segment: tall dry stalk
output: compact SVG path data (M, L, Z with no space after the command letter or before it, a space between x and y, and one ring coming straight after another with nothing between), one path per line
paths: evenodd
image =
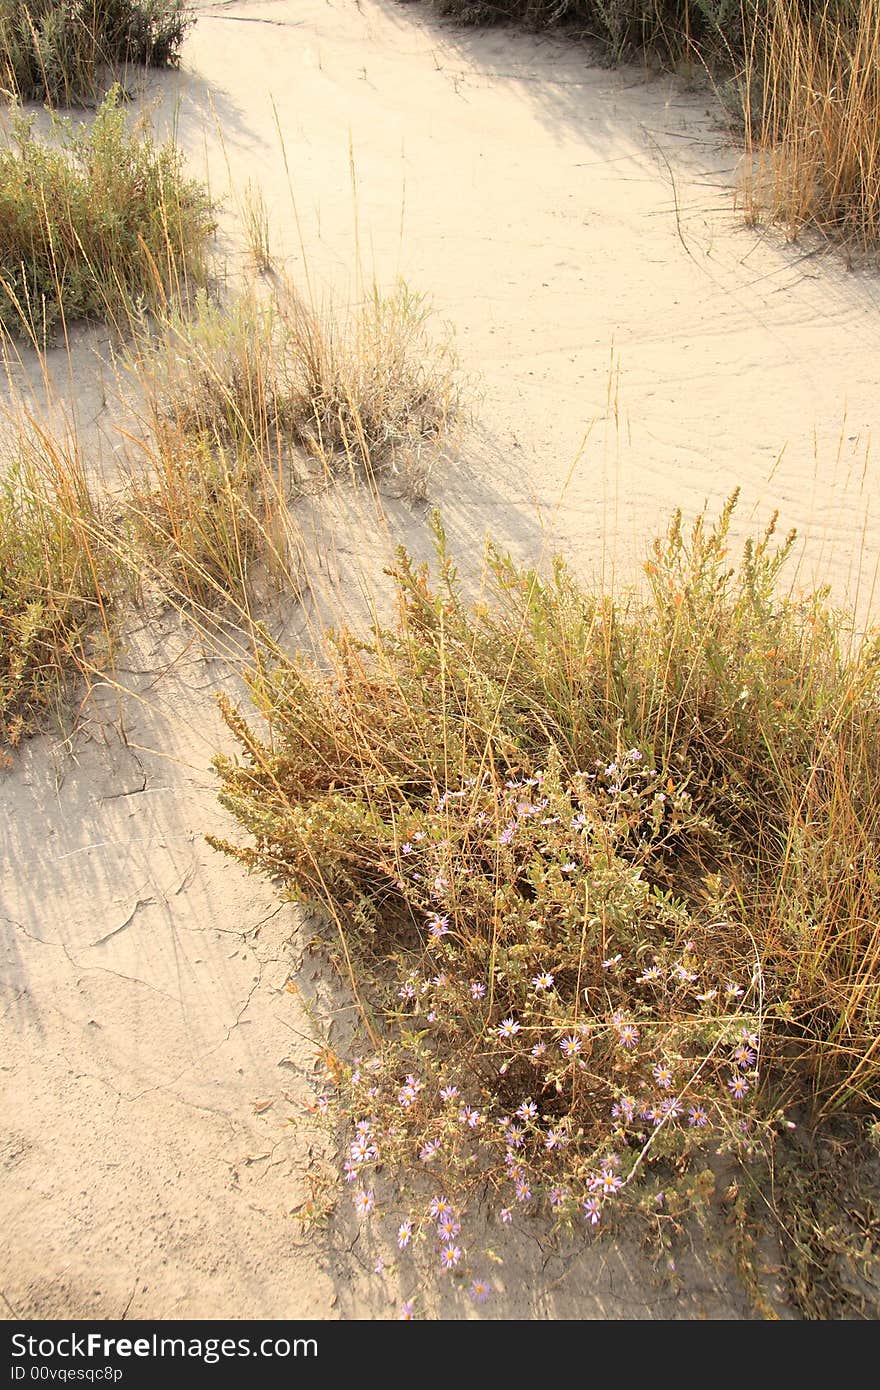
M750 219L766 216L784 223L792 236L808 224L863 251L880 242L880 2L869 0L847 6L830 0L810 15L794 0L769 0L762 16L748 33L745 75L746 159L742 190Z

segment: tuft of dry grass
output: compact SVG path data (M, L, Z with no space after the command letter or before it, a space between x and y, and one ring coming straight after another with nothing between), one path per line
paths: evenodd
M764 216L783 222L792 236L808 225L861 251L880 244L880 4L875 0L843 5L830 0L806 13L796 0L769 0L761 20L750 35L744 79L747 156L743 181L744 202L752 220Z
M60 708L72 677L92 671L98 642L110 639L110 611L115 581L110 549L104 544L104 520L77 449L66 445L32 421L30 430L19 433L16 451L0 479L0 745L16 746L25 734L40 727L51 710Z
M455 416L459 389L454 355L446 344L434 342L427 332L428 307L402 282L387 296L374 285L365 300L343 316L331 304L312 308L285 279L276 278L269 294L260 296L253 287L221 304L201 293L191 314L166 314L142 337L133 367L156 418L163 418L188 437L195 435L277 456L294 447L305 451L324 477L344 472L371 480L397 475L411 491L423 489L442 440Z
M137 456L126 506L141 562L154 565L166 589L202 606L223 596L243 605L256 565L296 591L299 586L299 544L290 505L301 493L321 488L341 474L376 486L380 480L411 495L422 495L456 407L458 390L452 354L426 337L424 303L401 285L387 298L376 291L348 317L309 308L283 278L262 295L254 286L221 304L200 292L188 313L170 312L142 323L124 365L143 404L131 440Z

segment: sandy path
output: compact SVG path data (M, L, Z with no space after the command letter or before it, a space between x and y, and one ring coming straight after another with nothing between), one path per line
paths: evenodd
M878 489L868 441L877 413L878 290L874 279L742 227L731 205L732 154L697 95L590 65L582 50L513 33L460 33L388 0L205 4L179 73L151 77L147 91L227 204L222 230L232 258L242 255L237 196L250 178L264 189L276 247L298 279L356 294L355 253L386 282L401 272L452 322L465 370L481 377L480 426L464 436L461 464L435 486L455 545L476 555L487 530L530 557L552 540L583 566L631 566L634 549L676 503L690 511L743 485L742 526L775 507L807 536L803 575L827 579L867 611L880 537L867 505ZM290 907L203 845L205 831L229 832L206 766L221 736L211 693L224 674L166 622L134 634L118 675L141 699L122 699L124 742L113 692L97 692L72 747L49 735L30 744L0 783L0 914L4 945L0 1080L6 1129L0 1209L0 1292L15 1315L386 1317L414 1285L406 1266L374 1275L376 1252L343 1210L326 1231L303 1234L291 1215L326 1174L332 1146L306 1108L313 1054L309 998L325 1020L345 1004L303 952L308 931ZM625 1247L558 1255L527 1225L505 1234L495 1317L744 1316L747 1306L734 1281L712 1276L702 1255L683 1265L684 1292L652 1285L649 1268ZM336 527L337 601L356 607L358 572L376 573L384 542L375 521ZM57 394L112 446L88 335L83 337L72 378L57 357ZM469 1306L434 1276L424 1278L423 1307L466 1316ZM391 530L423 538L421 517L397 508ZM349 142L357 179L355 236ZM596 423L569 482L582 437Z
M520 512L543 515L553 537L584 565L617 557L624 568L675 505L690 513L742 486L741 532L780 508L782 528L797 527L807 540L802 581L831 582L866 610L880 554L880 519L868 509L877 492L878 462L869 452L877 411L880 291L875 276L848 272L840 260L747 228L734 208L732 181L737 155L717 126L710 99L630 69L611 73L565 42L504 31L460 31L393 0L304 0L300 3L207 5L187 48L187 72L161 89L196 164L206 158L218 194L259 182L271 216L274 242L298 277L353 293L355 256L386 285L400 272L452 323L464 367L482 380L481 423L493 447L471 466ZM473 531L495 525L499 509L490 493L468 496ZM234 245L237 219L232 195L225 224ZM593 431L566 489L584 434Z

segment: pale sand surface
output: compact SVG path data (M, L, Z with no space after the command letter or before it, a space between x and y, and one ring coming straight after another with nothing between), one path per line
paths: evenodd
M738 536L778 509L805 536L800 579L827 582L865 618L880 550L871 432L877 416L878 280L743 225L732 203L734 152L718 128L707 97L632 69L610 72L565 42L502 31L463 33L389 0L203 5L179 73L150 75L144 93L225 202L220 234L234 271L244 262L239 202L248 179L260 184L271 215L274 248L298 284L349 299L361 292L355 262L386 285L398 274L431 296L481 397L451 465L433 476L430 499L442 504L453 546L477 562L488 531L526 559L560 547L582 570L633 575L642 546L677 504L689 515L742 486ZM307 1108L318 1027L347 1028L352 1016L344 995L305 948L311 930L300 914L204 844L205 832L234 833L216 800L208 759L224 742L212 691L234 679L173 620L144 614L119 660L117 680L137 698L104 687L92 696L74 739L33 739L0 782L0 911L4 948L1 1076L5 1133L0 1201L0 1288L8 1315L386 1317L415 1286L409 1266L373 1273L379 1249L355 1226L346 1196L327 1230L303 1231L292 1215L332 1171L333 1143ZM483 1315L506 1317L748 1316L749 1304L733 1276L712 1271L702 1242L678 1262L683 1288L657 1283L647 1262L625 1244L554 1251L545 1231L527 1222L503 1232L489 1222L484 1237L505 1263L472 1265L500 1290ZM329 616L358 618L393 538L425 550L424 511L394 502L380 525L366 500L344 491L303 511L321 561L306 609L285 615L291 640ZM118 445L112 373L101 363L107 335L89 328L49 356L57 411L75 412L81 438L114 486ZM448 1278L420 1275L423 1311L471 1315ZM12 376L41 393L36 365L25 359Z

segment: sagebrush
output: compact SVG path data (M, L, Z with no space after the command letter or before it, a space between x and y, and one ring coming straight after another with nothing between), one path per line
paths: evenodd
M12 335L25 334L39 341L60 321L99 315L125 327L136 305L158 306L185 296L208 278L207 247L215 227L207 190L185 174L182 153L172 140L159 144L145 124L129 125L118 87L108 94L90 125L54 117L52 138L42 138L35 129L33 118L18 112L13 121L11 143L0 148L0 327Z
M469 1197L490 1185L503 1221L517 1202L594 1226L631 1200L663 1229L708 1195L715 1181L707 1155L728 1149L744 1162L763 1151L791 1106L816 1116L878 1105L880 964L880 643L876 634L848 646L841 621L822 594L798 601L779 595L778 580L794 539L775 544L772 526L733 564L728 551L733 498L716 525L700 518L688 534L677 515L646 564L647 592L614 596L586 590L560 562L546 578L491 552L486 590L476 604L465 601L438 524L438 579L401 553L393 572L401 617L366 641L344 631L330 634L321 668L270 649L250 674L251 691L268 733L223 702L242 760L217 759L221 799L250 837L248 843L213 842L296 897L322 905L339 932L339 956L362 1007L365 1033L362 1059L327 1054L329 1078L357 1131L346 1168L363 1214L374 1205L368 1174L380 1163L425 1166L451 1201L454 1225ZM420 1227L431 1236L436 1213L424 1211L405 1222L404 1245Z

